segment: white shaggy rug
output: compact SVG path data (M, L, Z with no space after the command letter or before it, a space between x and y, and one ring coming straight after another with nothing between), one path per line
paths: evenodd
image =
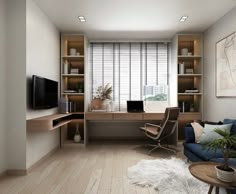
M147 160L142 160L133 166L128 168L128 177L132 183L142 186L153 186L156 191L157 189L159 194L206 194L209 188L209 186L193 177L190 173L188 169L188 164L181 160L176 158L169 159L165 159Z

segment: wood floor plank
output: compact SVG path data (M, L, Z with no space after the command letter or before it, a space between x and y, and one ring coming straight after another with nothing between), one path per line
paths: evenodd
M92 144L85 148L77 144L67 145L64 146L44 161L39 164L26 176L5 176L5 178L0 179L0 194L85 194L159 194L151 187L141 187L130 183L127 172L128 168L143 159L155 159L165 157L167 158L172 156L164 151L158 151L149 156L147 153L148 150L143 148L138 144L124 144L115 142L113 143L99 143ZM181 143L177 157L183 158Z
M96 194L98 190L99 185L102 173L102 170L100 169L96 170L91 174L91 177L89 181L88 185L86 189L85 194Z

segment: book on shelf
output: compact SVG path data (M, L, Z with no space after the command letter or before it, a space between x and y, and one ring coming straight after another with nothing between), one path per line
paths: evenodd
M199 93L199 90L195 89L189 89L184 91L186 92L184 93Z
M64 93L77 93L77 91L75 90L64 90Z

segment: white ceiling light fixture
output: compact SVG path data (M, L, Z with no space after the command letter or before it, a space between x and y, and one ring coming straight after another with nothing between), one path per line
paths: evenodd
M187 20L188 16L182 16L179 21L181 22L185 22Z
M80 21L81 22L86 22L85 17L83 16L78 16L78 18Z

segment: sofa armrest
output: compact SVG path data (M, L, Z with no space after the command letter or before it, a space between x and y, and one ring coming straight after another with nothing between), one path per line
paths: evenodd
M195 143L195 136L194 132L193 127L192 128L190 124L190 127L188 124L184 129L185 139L185 143Z

